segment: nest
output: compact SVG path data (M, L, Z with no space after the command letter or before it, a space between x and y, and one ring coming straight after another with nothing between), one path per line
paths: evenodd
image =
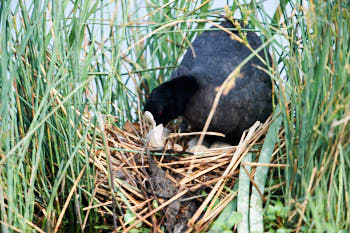
M206 229L238 193L233 189L237 183L240 163L247 152L254 150L258 157L262 142L271 121L271 117L263 124L257 122L249 129L245 131L240 142L237 146L211 149L201 152L191 153L186 151L187 134L171 134L166 143L172 144L176 142L182 145L185 149L181 151L171 150L153 150L145 145L145 138L150 126L143 120L138 123L127 122L123 128L112 126L106 126L96 141L97 148L105 148L96 151L89 159L97 169L97 179L94 196L100 203L96 205L91 205L85 209L97 208L101 215L111 219L110 224L114 223L118 231L128 232L134 228L144 227L153 229L153 232L161 232L165 229L169 232L199 232Z

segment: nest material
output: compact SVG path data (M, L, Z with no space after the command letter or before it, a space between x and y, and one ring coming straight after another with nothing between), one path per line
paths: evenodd
M244 132L239 145L223 148L210 149L204 152L192 153L184 151L169 150L165 151L153 151L145 145L145 136L150 127L143 121L138 124L127 122L123 129L113 126L105 127L104 132L104 140L102 136L97 139L96 146L104 149L96 150L90 159L97 169L97 177L95 198L100 202L96 205L84 209L98 208L102 215L117 218L117 231L127 232L133 228L146 227L152 228L154 232L161 232L164 225L168 232L190 232L194 229L198 232L207 228L210 223L216 218L225 207L238 193L233 191L235 185L236 185L239 171L238 167L245 154L255 145L261 145L261 138L266 132L271 121L271 117L263 124L257 122L248 130ZM181 142L185 141L182 134L173 134L167 143ZM114 197L116 205L112 205Z

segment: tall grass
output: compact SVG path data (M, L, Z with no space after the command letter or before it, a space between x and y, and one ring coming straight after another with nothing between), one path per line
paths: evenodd
M304 11L297 11L293 17L284 18L285 24L295 24L286 32L289 38L288 57L285 58L286 70L288 78L286 88L290 94L290 108L287 108L287 100L284 96L279 100L283 107L283 120L285 132L286 156L289 167L286 173L287 184L285 192L294 209L298 212L296 216L298 229L301 225L319 232L323 231L332 232L349 229L350 219L349 205L350 181L350 147L349 143L350 129L348 124L350 113L350 72L349 68L350 56L350 25L349 2L343 1L316 1L308 3L308 9ZM297 2L294 7L302 7Z
M145 13L149 13L149 18L141 17L138 7L130 8L136 1L119 1L115 3L104 1L87 1L0 1L1 79L0 84L1 98L0 110L1 160L0 166L1 180L0 184L1 224L2 232L21 230L30 231L34 229L48 231L57 230L56 226L78 224L78 228L86 229L90 225L92 231L100 224L99 213L89 212L89 222L85 223L86 211L82 210L86 203L98 203L93 195L95 183L95 169L89 165L88 158L94 148L95 125L103 126L102 121L109 121L122 126L126 120L135 120L144 98L142 90L152 88L168 76L189 42L183 38L193 38L197 31L179 32L189 26L185 23L173 23L176 27L165 25L177 18L193 17L191 11L200 5L184 1L169 2L168 7L161 8L157 3L147 2ZM202 18L197 14L208 9L208 3L198 9L195 18ZM191 28L203 27L203 23L199 25L192 23ZM78 175L85 168L82 178ZM157 33L150 34L163 26ZM86 125L86 118L92 123ZM73 187L78 182L78 188Z
M99 204L94 195L95 177L95 168L90 165L88 156L93 156L95 136L101 133L96 131L94 125L102 126L106 123L122 126L127 121L137 121L146 95L157 85L168 78L191 41L206 27L205 19L216 20L218 13L225 14L224 8L211 10L209 1L146 1L142 8L137 1L122 0L118 2L85 0L71 2L47 0L27 1L0 1L0 4L0 194L0 220L2 232L21 231L56 231L67 225L90 231L106 227L101 224L104 220L98 212L82 210L89 203ZM226 14L232 13L247 20L267 40L279 33L279 37L269 45L273 60L273 66L278 70L273 75L277 84L277 102L282 110L284 135L280 138L280 158L289 165L289 169L281 171L281 181L287 181L281 197L289 208L291 216L288 223L290 227L307 231L335 231L349 229L350 221L349 205L350 175L350 131L348 125L350 113L350 57L349 38L350 22L349 1L309 1L282 1L273 17L268 16L261 4L254 1L248 4L240 4L236 1L230 2Z

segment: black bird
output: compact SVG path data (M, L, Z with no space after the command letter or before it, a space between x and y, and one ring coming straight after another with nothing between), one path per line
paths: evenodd
M194 56L191 49L188 49L179 67L173 72L170 80L162 84L153 90L145 105L144 110L152 113L157 124L161 123L166 124L170 121L182 115L186 122L190 124L192 130L201 131L203 128L217 93L217 89L225 80L229 75L251 52L244 44L236 40L232 39L228 33L222 30L204 31L192 44L196 56ZM255 56L248 63L244 65L240 71L240 77L236 78L234 86L227 95L222 95L208 130L224 133L226 136L225 141L234 144L238 142L244 130L248 128L258 120L264 122L272 111L272 83L268 74L260 68L266 69L266 65ZM246 37L248 42L252 49L257 49L262 43L256 33L252 32L247 32ZM228 29L237 35L239 35L232 22L221 22L221 26ZM261 51L259 55L266 60L270 61L269 55Z

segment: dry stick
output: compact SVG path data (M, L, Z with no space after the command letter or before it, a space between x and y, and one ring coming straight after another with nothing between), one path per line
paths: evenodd
M128 210L131 210L135 215L129 222L133 221L136 218L142 218L141 214L144 212L144 210L139 213L136 212L136 209L138 209L138 206L143 206L145 204L149 204L149 203L151 199L149 199L142 203L136 203L132 196L131 196L127 193L125 193L123 192L126 197L132 202L135 204L135 205ZM148 226L152 227L154 225L149 222L150 221L144 220L144 221ZM132 192L136 195L139 196L140 194ZM145 197L141 196L140 197L140 198L145 199ZM124 225L125 224L122 224L122 228L125 228ZM117 229L114 230L118 231ZM139 173L138 170L137 173ZM143 178L142 174L141 175ZM122 190L121 187L120 189ZM147 209L146 207L145 211L146 209Z
M34 204L41 210L43 214L46 218L48 222L52 227L53 224L51 220L50 220L44 207L42 207L39 203L35 202Z
M298 221L296 233L298 233L300 231L301 227L302 220L306 209L306 207L308 203L308 197L306 197L305 200L302 205L303 207L302 206L302 211L301 213ZM310 180L308 188L308 192L310 193L312 184L313 182L313 180L317 171L316 166L313 170Z
M201 226L205 225L205 222L208 218L209 220L212 213L213 212L215 212L216 208L213 206L215 205L218 198L225 186L227 179L222 179L222 180L221 184L217 190L214 191L215 195L212 199L210 203L206 212L205 211L202 217L198 222L196 228L196 233L199 233L201 228Z
M332 186L333 182L333 178L337 161L338 161L339 148L338 145L333 145L337 147L336 152L335 158L333 164L330 180L329 186L328 195L327 207L330 208L330 202ZM333 125L334 127L340 124L342 124L344 123L343 127L339 136L340 137L339 141L342 141L342 139L344 135L345 128L347 123L350 119L350 116L341 120L336 122L337 123L332 123L331 128L331 130Z
M132 134L122 130L118 128L114 128L114 130L118 131L120 133L128 140L130 140L128 137L134 138L135 140L139 140L139 138ZM129 142L130 144L130 141Z
M261 198L261 199L265 201L266 200L263 194L257 185L251 173L249 173L249 172L244 165L243 168L246 173L247 174L250 181L257 191Z
M142 199L143 199L143 196L127 185L123 183L125 182L121 182L118 180L115 181L119 181L114 183L115 184L116 184L118 189L133 203L134 203L135 205L139 203L128 193L122 188L125 187L126 187L126 191L127 190L136 196ZM121 183L118 183L119 182ZM130 188L127 188L128 187Z
M152 201L152 199L148 199L144 201L139 203L139 204L132 207L134 209L132 210L142 209L146 204L147 206L147 203Z
M140 99L138 92L137 95L138 95L137 102L137 106L138 114L137 112L139 119L142 119L141 114L141 106L140 108L141 104L140 101L141 97ZM139 124L141 136L144 135L143 128L143 121L141 120L139 120ZM136 84L135 86L137 86Z
M204 6L210 2L210 0L207 0L199 6L190 13L191 14L192 14L197 11Z
M258 137L255 136L260 133L256 130L261 126L260 122L256 122L249 130L248 134L249 135L245 136L243 142L241 137L241 141L239 145L240 148L244 148L240 154L239 152L240 157L239 157L231 170L228 174L233 174L236 168L247 153L252 145L257 141L260 136ZM225 184L223 182L217 192L216 193L216 194L212 200L207 210L211 210L215 204L215 203ZM209 211L205 213L203 217L200 221L198 225L200 226L203 222L206 217L209 213ZM247 147L249 143L250 142L250 147ZM224 178L221 180L226 181Z
M281 182L281 183L271 186L270 186L264 189L267 190L273 190L278 188L284 185L286 185L286 182Z
M201 134L199 139L197 145L201 145L204 139L205 131L206 133L208 129L215 112L220 99L223 92L229 82L231 82L231 79L235 80L235 79L238 75L240 71L241 66L237 66L228 76L223 83L219 88L216 95L211 109L204 126L203 131L202 129L203 134Z
M216 162L221 160L228 161L230 160L223 157L228 157L228 154L222 154L214 157L205 158L201 159L196 159L196 163L203 165L204 162L208 163L211 162ZM159 166L162 167L174 165L186 164L190 162L190 161L181 160L181 161L170 162L166 163L160 163Z
M230 172L234 167L239 159L238 157L241 155L246 145L250 139L253 135L252 135L260 123L256 122L249 130L248 134L241 144L239 144L236 151L231 160L230 163L222 175L223 176L227 176ZM223 178L216 183L216 184L200 207L198 208L196 212L191 219L188 224L192 226L199 217L214 195L216 191L223 182Z
M134 158L136 154L137 153L129 153L126 157L123 152L119 152L126 158L129 158L125 160L123 158L119 158L119 160L123 162L122 164L117 167L117 170L122 170L122 171L128 178L129 179L133 182L134 187L137 187L137 185L136 183L129 173L130 172L127 172L128 167L131 167L129 168L135 167L136 169L133 169L134 172L138 175L143 178L145 178L145 176L136 168L138 167L132 165L136 165ZM140 196L142 195L140 194L136 194ZM127 167L124 166L127 165L129 166ZM119 146L121 146L120 144Z
M273 164L265 163L249 162L244 162L243 165L256 166L272 167L280 167L284 168L289 167L289 165L283 164Z
M234 171L233 173L232 170L228 175L220 177L215 178L211 180L205 182L201 182L201 183L193 187L189 187L190 191L194 191L201 186L208 186L212 184L217 182L217 181L232 177L234 175L236 175Z
M142 209L143 210L139 212L141 213L137 213L139 214L134 216L130 219L129 218L126 224L128 224L135 220L136 218L141 216L143 214L148 211L148 210L147 206L146 208ZM122 222L123 216L120 216L119 219L120 223L121 221L121 226L117 228L114 232L120 232L121 228L125 229L125 222ZM153 223L152 225L149 221L145 220L144 222L150 227L153 227Z
M41 233L46 233L43 230L28 220L26 218L25 223L30 226L37 231ZM17 216L21 218L22 219L23 219L25 218L21 215L17 213ZM1 205L1 207L5 207L8 208L8 206L6 204L2 203L3 204L5 205ZM0 220L0 223L6 224L8 224L4 222ZM8 225L10 228L14 226L12 226ZM23 231L18 230L21 232Z
M327 161L326 158L327 156L325 155L320 167L320 170L318 176L317 176L315 184L311 191L311 193L313 193L324 175L324 174L327 170L328 167L331 162L332 158L332 156L328 156ZM337 153L336 149L337 147L335 143L331 148L331 151L328 153L325 150L324 154L332 154ZM297 170L296 166L295 169L294 174L296 174L296 168ZM295 163L296 165L296 162Z
M122 182L121 183L118 179L114 180L114 179L112 180L116 182L115 183L118 187L118 188L124 195L129 196L122 187L123 187L134 194L140 198L142 198L142 196L133 189L127 185ZM100 162L101 161L97 160L96 161L89 158L90 161L92 161L92 163L106 175L108 176L108 172ZM97 165L98 163L98 167ZM114 182L113 183L114 186Z
M133 211L133 213L136 215L134 216L130 219L129 218L127 223L131 223L133 221L137 218L141 218L143 216L141 215L148 211L149 208L147 207L146 206L143 210L138 213L137 213ZM153 224L147 220L144 220L144 223L150 227L152 227L155 225ZM150 200L149 202L148 200L146 204L149 204ZM123 218L123 216L120 216L120 218ZM122 227L125 228L125 227L126 226ZM119 232L119 230L116 231ZM125 225L125 222L124 223Z
M53 232L56 233L58 230L61 224L62 220L67 208L68 208L69 203L80 180L85 170L86 167L85 164L82 170L79 174L72 188L62 209L61 213L59 217L55 228Z
M169 138L185 136L200 135L204 134L205 135L210 135L224 137L226 136L222 133L214 132L206 132L200 131L202 132L198 132L182 133L170 133L168 137Z
M182 192L178 193L178 194L167 201L165 202L161 205L146 215L142 217L122 232L124 232L126 233L134 227L141 222L145 221L146 219L158 211L162 209L166 206L170 204L174 201L176 200L188 192L188 190L183 190Z
M213 199L212 197L211 203L208 207L208 211L204 214L202 218L197 225L198 227L196 231L197 232L198 232L208 223L204 223L206 218L207 220L208 218L207 216L211 214L211 208L213 212L214 211L213 207L215 204L217 199L221 193L223 188L224 188L224 183L222 183L218 190L215 190L216 194ZM233 176L236 168L241 161L245 155L249 150L251 146L250 146L240 153L241 155L234 165L234 166L229 173L220 177L214 179L209 182L205 182L207 183L213 183L217 180L224 182L224 180ZM240 146L245 144L247 145L249 141L251 141L256 135L255 128L253 131L249 133L247 137L243 136L242 138L247 138L243 142L241 138ZM255 143L258 138L258 137L250 144L252 145ZM213 191L217 187L214 187ZM255 124L259 125L258 122ZM189 231L187 232L190 232L190 228ZM254 135L251 134L254 133ZM205 183L204 184L201 185L205 185Z
M225 164L229 162L227 161L220 163L213 166L209 167L208 168L201 171L196 174L192 174L192 176L188 177L186 177L179 182L181 186L184 185L189 182L209 172L215 169L224 165Z
M186 176L186 175L182 170L178 171L180 170L172 167L166 166L165 167L165 168L180 176ZM178 181L167 173L167 177L177 186L180 186L180 182ZM196 179L193 180L197 182L197 183L201 183L200 180Z
M205 227L209 224L211 219L214 219L217 215L221 213L224 208L235 198L238 192L239 191L235 191L235 192L230 194L226 196L224 200L216 206L206 218L206 219L203 220L203 222L207 222L202 226L198 228L201 228L197 230L202 231L203 231Z
M281 148L284 148L286 144L285 140L284 142L283 142L280 144L278 149L273 152L271 158L274 158L277 153L281 150L283 149ZM278 137L281 138L283 137Z
M202 152L199 154L195 154L192 156L188 156L180 158L181 161L185 161L189 163L193 160L197 161L199 159L208 159L212 157L217 155L218 154L212 151L204 151L206 152ZM232 148L234 149L229 152L230 153L234 152L236 148L235 146ZM230 160L230 158L231 156L228 154L227 153L227 158L228 156ZM228 152L229 151L223 151L225 152L229 153Z
M142 195L140 194L131 187L127 185L123 182L122 182L117 179L115 179L113 183L114 184L116 184L119 190L126 196L130 198L128 193L122 188L124 188L138 197L142 199ZM108 175L108 172L104 169L99 169L104 172L104 174ZM131 200L135 203L136 203L133 199Z
M214 166L210 163L218 164L216 163L221 163L225 162L228 163L231 161L228 159L222 157L227 157L225 156L219 156L217 157L200 159L196 160L196 163L200 166L202 167L206 165L205 162L206 162L208 167ZM165 167L169 169L170 169L171 165L182 165L184 166L190 162L188 161L175 161L177 162L165 163L159 164L160 167ZM181 175L185 176L188 174L183 174ZM180 170L185 169L185 167L184 167ZM179 169L174 169L177 170Z
M153 214L151 217L153 223L151 227L152 227L152 231L155 232L158 226L156 217ZM156 163L153 159L152 155L151 155L149 150L146 144L146 148L145 148L147 156L148 159L153 161L155 167L156 166L158 166L154 163ZM148 196L146 191L144 187L142 186L140 186L141 189L145 198L150 199ZM149 209L152 209L150 202L147 202L147 205ZM151 183L151 180L149 176L147 178ZM154 191L153 193L154 189L153 191L152 189L153 197L154 195L155 197ZM150 164L151 164L150 160L149 163ZM152 188L153 189L153 186L151 185ZM146 174L148 175L147 172Z
M83 223L82 230L84 230L87 222L88 216L89 218L90 209L93 209L89 207L91 207L96 195L98 188L102 182L103 181L99 182L96 186L96 184L94 184L95 189L92 196L89 204L87 208L88 208ZM94 180L96 181L97 177L98 174L96 173ZM84 209L86 208L83 208L83 211L85 211Z
M3 225L9 228L14 231L22 233L23 232L25 232L9 224L8 223L1 220L0 221L0 225Z
M97 169L98 169L102 172L106 174L108 174L108 173L105 169L103 164L101 164L101 161L100 161L94 157L95 158L91 158L89 155L89 159L90 163L95 164L93 165L97 167ZM80 154L85 157L86 155L85 153L80 150L79 149L79 154Z
M119 219L120 225L117 229L116 229L112 232L118 233L123 229L125 229L125 222L123 222L124 216L119 216L118 221ZM148 210L147 206L146 208L142 209L140 213L138 214L141 215L148 211ZM135 216L130 219L128 219L126 224L128 224L132 222L137 216ZM152 227L152 224L147 221L145 221L146 224L150 224L147 226Z
M27 224L37 231L41 233L45 233L42 229L35 225L31 222L27 220L25 220L26 225ZM22 218L24 218L23 216L17 215L18 216ZM1 221L0 220L0 224L1 222L5 224L8 224L3 222ZM9 225L10 229L11 228L14 227ZM21 232L23 231L18 231Z
M81 231L82 232L83 232L83 228L81 214L79 210L81 209L78 201L78 195L76 189L74 189L75 198L73 198L73 201L75 206L75 210L80 227ZM76 180L76 179L73 168L74 167L70 166L72 174L72 180Z
M224 188L226 184L227 179L225 178L220 180L222 181L221 183L217 190L214 191L215 195L210 201L210 203L206 212L205 211L203 217L199 220L197 226L198 226L196 231L197 233L201 231L198 230L205 224L206 219L208 219L211 214L212 211L215 211L214 205L215 205L218 198ZM235 169L236 166L235 165L233 169ZM237 164L237 161L234 163ZM215 190L215 185L214 188Z
M76 215L77 215L78 220L80 227L80 229L82 233L84 232L83 229L83 225L82 218L80 210L81 208L80 204L78 200L79 196L77 193L77 192L76 188L74 191L75 197L73 201L74 201ZM72 170L73 172L73 169ZM74 178L75 180L75 177Z
M84 206L83 211L88 211L92 209L105 206L113 204L112 203L112 201L106 201L108 202L101 203L94 205L90 205L87 207L85 207ZM84 223L85 224L85 220ZM85 227L85 225L83 226Z

